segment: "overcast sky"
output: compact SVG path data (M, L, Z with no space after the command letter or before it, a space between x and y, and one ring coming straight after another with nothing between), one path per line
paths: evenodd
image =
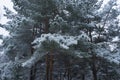
M3 16L4 12L5 14L3 7L5 6L14 12L15 12L13 8L13 2L12 4L11 0L0 0L0 23L4 24L8 21L6 17Z
M12 4L11 0L0 0L0 22L1 24L5 24L8 20L7 18L2 15L5 13L5 12L3 8L5 6L14 12L16 11L13 9L13 2ZM0 28L0 35L8 36L9 34L7 31L2 28ZM0 42L1 44L1 39Z

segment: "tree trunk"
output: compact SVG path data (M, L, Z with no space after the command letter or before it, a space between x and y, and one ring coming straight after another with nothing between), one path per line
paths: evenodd
M110 80L108 74L108 69L107 64L104 65L106 65L105 69L106 77L105 75L105 80Z
M46 80L53 80L53 64L54 60L54 56L51 52L51 54L47 54L46 57Z
M92 57L92 68L93 80L97 80L97 75L96 62L96 56L92 50L92 45L90 49L91 54L93 54ZM91 31L89 31L90 42L93 43Z
M97 71L95 62L96 60L96 56L94 54L93 56L92 59L93 57L92 64L92 71L93 77L94 79L92 80L97 80Z
M70 74L70 62L69 61L65 61L65 65L66 71L65 75L67 79L68 80L70 80L71 79Z
M50 57L49 52L46 56L46 80L49 80L50 78L50 66L49 55ZM48 33L49 31L49 19L46 17L44 20L44 26L45 24L43 31L45 32L43 33Z
M54 60L53 62L54 57L51 53L50 55L50 80L53 80L53 64Z
M47 53L46 58L46 80L49 80L49 55Z
M30 80L35 80L36 70L36 64L32 66L30 70ZM34 47L33 49L31 44L31 56L34 52Z
M34 80L33 77L33 66L30 71L30 80Z
M47 18L45 18L44 23L45 24L44 28L44 32L47 33L49 32L49 19Z
M30 80L35 80L36 74L36 66L38 64L33 65L35 66L32 66L30 73Z
M82 74L82 80L85 80L85 74Z
M68 80L70 80L70 72L69 65L67 71L67 76Z
M60 72L59 77L60 75L59 80L62 80L62 72Z

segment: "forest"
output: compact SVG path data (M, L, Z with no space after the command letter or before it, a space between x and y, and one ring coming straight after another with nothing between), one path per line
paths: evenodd
M11 0L13 4L13 8L15 9L16 13L12 11L8 8L4 7L5 12L4 16L10 20L5 24L0 24L0 27L3 28L9 32L9 36L0 36L3 41L0 47L1 54L0 55L0 80L120 80L120 3L117 2L120 0L109 0L105 5L104 0Z

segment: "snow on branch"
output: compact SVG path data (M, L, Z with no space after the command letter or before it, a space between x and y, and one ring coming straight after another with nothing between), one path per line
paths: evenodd
M42 53L42 51L40 54L36 52L35 52L31 58L26 61L22 63L22 67L29 67L29 68L33 66L31 65L33 65L38 61L42 58L40 57L44 57L42 56L46 55L46 53Z
M48 33L50 34L42 34L41 37L38 38L34 40L33 45L34 43L37 44L34 48L40 47L42 43L43 42L47 40L52 41L54 41L59 44L61 48L68 49L69 49L69 46L73 45L77 45L78 40L84 40L88 41L89 39L89 37L84 33L78 36L67 36L58 34L54 34Z
M82 40L86 41L84 40L88 41L89 39L89 37L84 33L78 36L67 36L58 34L54 34L48 33L50 34L42 34L41 37L35 39L33 43L31 44L37 44L33 47L37 50L35 52L31 57L31 58L24 62L22 64L23 67L30 67L35 64L35 63L41 59L42 56L43 58L44 54L45 56L47 52L40 50L43 49L39 47L41 47L43 42L47 40L51 41L49 42L53 41L57 43L57 45L58 43L60 47L64 49L67 49L68 50L71 45L77 45L78 40Z

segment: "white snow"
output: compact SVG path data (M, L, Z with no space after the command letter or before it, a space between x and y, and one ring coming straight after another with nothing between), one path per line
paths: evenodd
M118 36L114 37L116 38L113 38L112 42L116 42L120 40Z
M117 48L117 45L115 44L109 44L110 50L111 51L112 51Z
M72 45L76 45L78 41L78 40L82 39L80 40L86 40L90 38L87 36L88 35L82 34L79 36L74 36L76 37L72 36L65 36L58 34L54 34L48 33L50 34L42 34L41 37L36 39L33 43L39 44L38 45L34 47L40 47L42 42L47 41L45 40L54 41L60 45L60 47L61 47L65 49L69 49L69 46Z
M0 27L0 35L7 36L9 36L9 32L4 29Z
M0 46L2 44L3 40L0 39Z
M30 56L32 57L26 61L22 63L22 67L28 67L29 68L33 66L31 65L33 65L38 61L42 58L40 57L44 57L43 56L47 54L45 53L40 53L36 52L32 55L34 56Z

